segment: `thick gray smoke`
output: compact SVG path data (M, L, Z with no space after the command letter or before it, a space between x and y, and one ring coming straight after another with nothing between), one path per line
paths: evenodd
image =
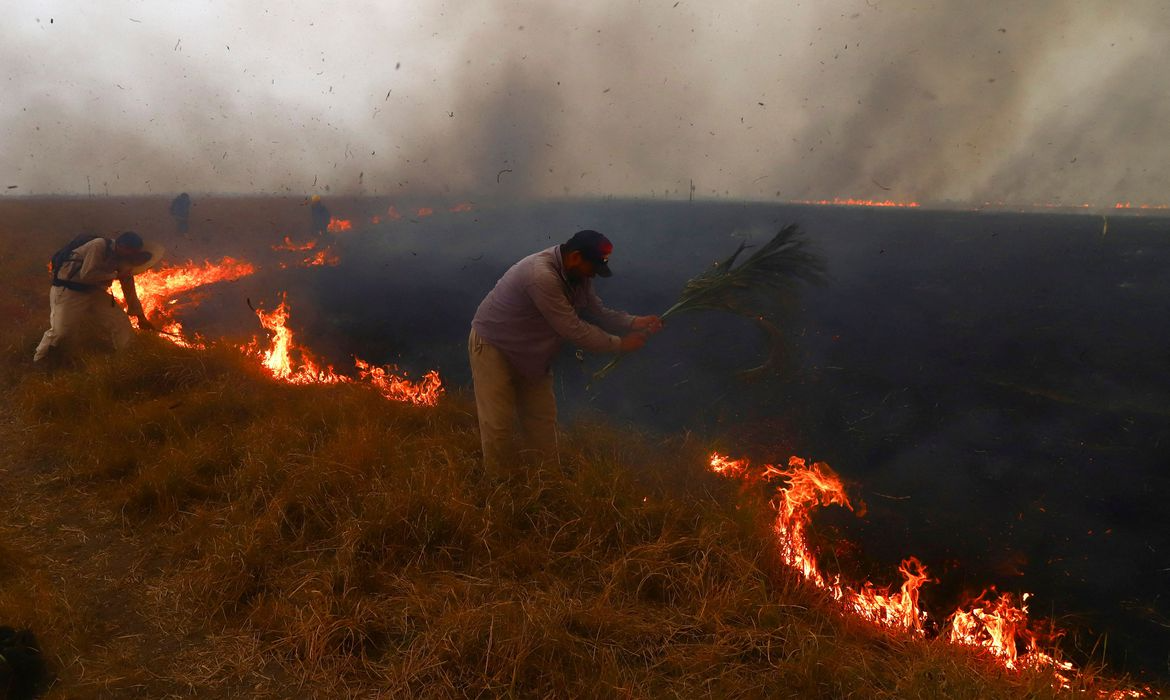
M689 197L724 197L778 200L849 198L912 200L928 203L1165 203L1170 183L1166 62L1170 10L1161 2L814 2L699 3L689 0L652 2L316 3L189 5L73 2L23 3L7 11L0 33L5 99L0 102L0 185L7 194L225 192L367 194L502 198L552 196Z

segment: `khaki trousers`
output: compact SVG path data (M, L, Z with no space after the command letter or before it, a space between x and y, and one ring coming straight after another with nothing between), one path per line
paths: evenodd
M559 465L557 442L556 405L551 372L537 379L526 377L517 372L504 354L481 338L473 329L469 336L468 347L481 439L484 469L490 477L506 478L516 473L523 461ZM520 444L516 442L517 423L520 429Z
M87 332L96 330L119 350L127 346L133 338L134 332L127 315L114 301L112 296L99 290L88 292L78 292L53 285L50 292L50 329L45 332L34 353L34 361L39 361L53 348L66 341L81 337Z

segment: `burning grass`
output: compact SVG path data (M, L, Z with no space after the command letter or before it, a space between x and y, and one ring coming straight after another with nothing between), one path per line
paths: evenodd
M1049 671L1006 672L977 654L942 641L896 634L842 615L832 597L807 586L776 551L769 497L706 471L706 446L692 440L630 436L603 425L580 426L567 435L564 471L536 468L510 484L488 481L479 471L472 404L456 392L432 407L390 402L356 384L287 386L230 348L190 350L150 337L122 355L88 355L50 374L8 371L12 410L5 457L10 479L51 475L53 486L40 493L48 509L59 494L69 494L71 507L100 515L104 557L132 556L138 575L131 599L145 646L124 643L112 654L105 636L120 624L96 598L86 570L54 579L44 573L54 565L16 548L5 548L0 615L36 628L60 675L59 694L148 688L150 694L309 694L634 696L943 697L1060 697ZM32 328L4 354L8 367L23 365ZM30 525L12 538L34 548Z
M0 407L0 505L11 515L0 529L0 622L33 627L59 679L50 697L110 695L260 697L421 696L1015 698L1084 697L1080 689L1106 687L1089 668L1062 691L1051 667L1009 671L982 652L927 635L907 634L846 615L832 593L812 587L777 545L772 491L709 472L708 445L687 437L651 438L603 424L572 427L564 442L565 470L536 469L508 484L489 481L480 473L473 404L456 390L433 402L385 401L416 385L361 363L353 380L290 385L255 353L214 343L198 348L177 347L173 337L146 337L126 353L79 356L48 373L27 362L47 313L43 277L17 276L0 299L12 322L0 332L0 387L10 399ZM40 274L43 262L0 235L0 251L29 259L22 269ZM267 347L275 346L282 323L272 323Z

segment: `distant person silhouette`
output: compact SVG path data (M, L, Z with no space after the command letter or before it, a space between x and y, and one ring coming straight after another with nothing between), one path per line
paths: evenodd
M176 232L183 234L187 233L188 229L191 204L191 198L187 193L183 192L176 197L170 204L170 214L174 219L176 227Z
M310 200L311 228L313 235L320 236L326 232L331 219L331 215L328 209L322 204L320 195L313 195Z

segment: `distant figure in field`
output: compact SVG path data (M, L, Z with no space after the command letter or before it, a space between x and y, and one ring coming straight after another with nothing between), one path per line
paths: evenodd
M321 236L327 231L331 218L330 211L322 204L320 195L313 195L310 200L311 230L314 236Z
M138 298L133 276L146 270L158 261L162 254L162 247L155 244L146 244L137 232L125 231L113 239L83 235L77 237L54 255L51 263L52 283L50 294L50 329L45 332L35 351L34 362L42 360L51 349L91 328L100 332L118 349L124 348L133 337L133 329L126 313L119 308L109 290L115 278L120 283L129 313L137 318L141 330L155 330L148 320Z
M511 267L478 306L469 336L469 355L480 430L485 473L497 479L517 473L516 454L510 447L518 420L526 451L547 463L558 463L555 401L551 363L565 340L591 352L631 352L644 346L647 336L663 328L659 316L636 316L604 307L592 288L594 276L610 277L608 260L614 246L598 231L586 230L575 233L567 242L527 256Z
M170 213L175 222L176 228L176 232L184 234L188 232L189 217L191 206L191 198L187 193L183 192L172 201L170 207Z

